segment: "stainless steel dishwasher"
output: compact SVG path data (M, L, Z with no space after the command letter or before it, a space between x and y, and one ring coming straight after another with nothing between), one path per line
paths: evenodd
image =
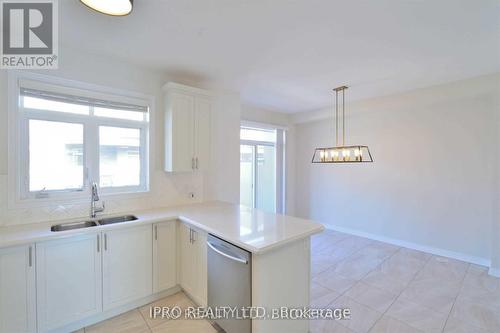
M214 309L215 307L246 308L251 306L251 253L209 234L207 240L208 256L207 260L208 266L208 305ZM228 333L251 333L251 319L240 319L228 318L226 319L218 319L214 322Z

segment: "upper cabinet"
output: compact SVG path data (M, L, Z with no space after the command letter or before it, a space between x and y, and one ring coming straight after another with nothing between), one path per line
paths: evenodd
M174 83L168 83L163 87L165 94L165 171L170 172L182 172L204 170L208 168L210 157L211 117L213 101L210 93L204 90Z

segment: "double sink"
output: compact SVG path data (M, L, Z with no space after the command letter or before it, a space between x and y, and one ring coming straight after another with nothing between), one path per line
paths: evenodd
M135 215L125 215L124 216L110 217L97 220L87 221L82 221L66 223L59 224L51 226L51 231L54 232L64 231L83 228L93 227L101 225L105 225L119 223L134 221L138 219Z

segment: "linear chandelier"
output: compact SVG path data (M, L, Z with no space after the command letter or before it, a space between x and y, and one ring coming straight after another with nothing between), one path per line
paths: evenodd
M316 148L313 155L312 163L352 163L373 162L373 159L368 147L364 145L345 145L345 90L349 88L346 86L341 86L334 89L335 95L335 147L324 147ZM341 108L342 116L342 144L339 146L339 122L340 124L339 115L339 94L342 93L342 104Z

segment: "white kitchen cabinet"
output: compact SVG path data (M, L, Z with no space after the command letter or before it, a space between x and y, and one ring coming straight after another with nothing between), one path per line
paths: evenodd
M0 249L0 332L14 332L19 333L36 332L36 303L35 274L34 245L29 245Z
M157 223L153 225L153 292L160 292L173 287L177 284L177 271L176 267L177 255L177 237L176 230L177 223L174 221L169 221L165 222Z
M36 248L36 258L37 280L36 284L37 304L38 332L45 332L102 312L102 298L101 249L100 234L88 234L63 239L37 243Z
M207 235L205 232L181 222L179 230L179 241L180 259L179 266L180 272L179 277L181 286L194 300L198 305L207 306L207 250L206 245Z
M210 161L210 142L212 103L212 99L209 92L204 90L190 87L174 83L168 83L162 88L166 91L165 130L165 171L172 172L203 171L207 169Z
M103 308L105 311L147 296L152 295L152 230L151 225L146 225L142 226L126 228L109 231L103 233Z

